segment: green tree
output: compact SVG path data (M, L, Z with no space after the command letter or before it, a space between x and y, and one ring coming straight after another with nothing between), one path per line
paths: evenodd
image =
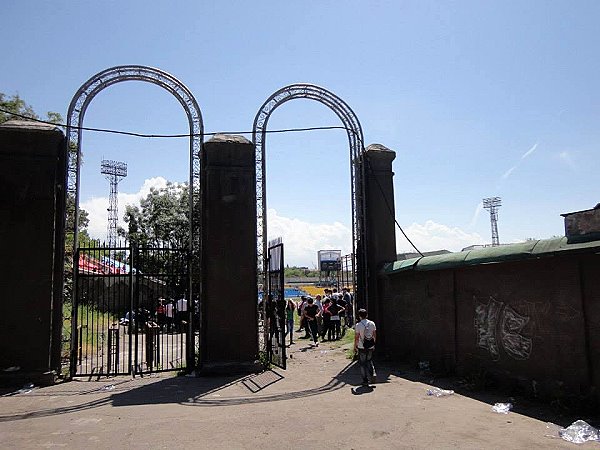
M73 248L74 242L72 230L73 230L73 213L75 206L75 202L73 196L68 196L66 205L67 211L65 227L67 231L65 235L65 266L64 276L65 278L63 291L64 301L69 302L72 294L72 288L73 274L71 269L73 262ZM89 222L87 210L79 209L78 234L78 247L91 247L95 246L95 242L89 235L87 229Z
M0 109L8 111L11 113L19 114L34 119L40 119L31 106L24 101L18 94L9 97L0 91ZM49 111L45 120L55 123L63 123L63 119L60 113ZM0 110L0 124L7 121L15 117L10 114Z
M288 265L284 270L284 276L287 278L314 278L319 276L319 272L315 270L310 270L305 267L298 267L294 266L290 267Z
M186 250L189 242L189 207L188 203L189 195L189 189L187 184L175 184L170 182L163 188L152 188L149 194L140 201L140 207L127 205L123 220L127 223L127 230L119 228L118 233L135 245L143 247L165 247ZM186 265L184 252L176 258L184 258L177 263L167 252L150 252L132 264L143 273L150 273L162 270L168 270L169 265L176 264L172 270L179 270ZM176 284L170 287L176 291L182 287Z
M128 225L127 231L121 227L118 231L120 235L139 245L168 245L175 248L185 248L189 241L189 184L176 184L169 182L166 187L157 189L153 188L145 198L141 200L139 207L128 205L123 218Z

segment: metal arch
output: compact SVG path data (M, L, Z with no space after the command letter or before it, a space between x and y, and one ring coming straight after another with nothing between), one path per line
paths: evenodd
M270 96L263 104L256 115L253 126L253 141L255 145L256 177L257 231L257 265L258 279L263 280L267 269L265 256L267 251L266 184L266 137L268 120L275 109L290 100L301 98L314 100L328 107L339 117L346 129L349 143L352 203L352 213L353 257L354 267L366 271L366 255L364 251L357 252L359 241L363 243L362 249L366 240L365 217L364 172L364 165L360 163L362 154L364 150L364 142L362 128L354 111L340 98L326 89L312 84L300 83L286 86L280 89ZM362 303L367 297L367 276L361 277L364 284L358 293L354 285L354 291L359 294L358 301Z
M78 225L82 126L86 110L93 98L102 90L114 84L125 81L134 80L147 82L160 86L169 92L177 99L184 109L188 119L190 134L189 179L190 237L189 248L193 263L190 269L190 295L199 288L201 245L200 225L201 191L200 177L201 173L201 154L204 128L200 109L196 100L191 92L185 85L172 75L159 69L136 65L128 65L109 68L94 75L79 88L70 103L67 116L68 171L67 180L67 194L76 201L73 209L65 212L72 217L73 229L65 229L65 235L73 234L73 255L76 255L78 240ZM74 256L73 265L77 263ZM74 278L76 272L72 269Z

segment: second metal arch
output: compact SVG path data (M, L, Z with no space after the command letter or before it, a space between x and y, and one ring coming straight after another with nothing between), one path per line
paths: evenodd
M364 142L362 128L354 111L340 98L326 89L316 85L303 83L299 83L286 86L278 90L267 99L260 108L254 120L253 129L253 141L255 145L256 177L257 231L257 270L259 283L263 279L267 269L266 265L267 245L266 188L266 138L268 121L273 111L283 104L294 99L303 98L317 101L332 110L341 120L346 130L349 143L352 204L353 263L355 271L360 270L365 271L367 266L365 252L361 250L365 248L366 238L365 219L364 166L361 162L364 150ZM363 285L357 287L355 278L353 289L357 296L357 304L365 304L367 296L367 278L365 273L359 277Z

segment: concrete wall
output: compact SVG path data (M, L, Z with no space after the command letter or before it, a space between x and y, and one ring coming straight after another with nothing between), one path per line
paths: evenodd
M600 388L600 276L600 257L597 255L591 255L581 258L580 265L583 299L583 310L585 326L584 330L585 334L587 351L587 361L589 369L589 376L593 385L597 388Z
M0 241L2 245L2 256L0 264L0 369L18 365L22 372L46 372L51 369L59 370L62 327L62 285L63 263L62 247L65 197L64 188L66 181L66 147L63 133L54 127L26 122L8 122L0 127Z
M395 225L394 216L394 193L392 163L396 156L395 152L380 144L371 144L365 150L361 164L365 164L364 171L365 217L366 236L367 240L366 245L359 241L357 252L366 251L366 279L364 280L359 258L359 294L357 300L357 307L366 307L370 318L376 321L380 318L379 304L377 300L380 295L380 288L378 284L378 272L385 263L396 261ZM368 297L365 302L361 301L362 291L361 287L365 281L368 285ZM357 189L361 189L359 178ZM382 338L381 344L385 335L381 334Z
M384 297L381 305L382 327L385 334L385 350L396 359L414 361L428 361L439 370L450 370L454 368L455 338L455 304L453 300L453 273L448 271L420 273L408 271L398 275L385 277Z
M256 248L256 218L254 145L242 137L230 136L217 136L204 144L203 161L203 224L202 228L203 250L203 272L201 370L206 371L219 371L230 372L247 368L255 368L253 364L258 355Z
M480 265L455 269L423 271L408 270L380 277L385 286L381 304L382 318L386 335L385 350L392 358L407 361L429 361L432 369L457 373L463 375L486 372L501 381L518 383L537 393L552 395L565 391L575 394L587 394L595 387L600 387L600 282L599 278L600 256L589 254L558 256L533 260Z

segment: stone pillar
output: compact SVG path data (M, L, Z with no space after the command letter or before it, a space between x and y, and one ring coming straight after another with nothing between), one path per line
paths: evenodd
M66 171L66 141L63 133L55 126L15 120L6 122L0 126L0 241L3 245L0 260L0 347L0 368L19 367L15 372L0 372L0 378L21 378L38 383L53 382L51 371L59 372L62 334L62 292L64 257L63 249Z
M395 152L379 144L371 144L366 149L364 154L365 192L366 207L365 214L365 222L367 234L366 252L368 289L367 307L370 317L381 328L383 319L380 315L379 308L381 295L378 283L378 273L384 264L395 261L397 257L396 250L394 196L392 162L395 158Z
M256 219L255 146L242 136L217 135L204 144L202 160L202 237L203 247L201 337L200 373L232 373L254 370L258 352L256 250Z

